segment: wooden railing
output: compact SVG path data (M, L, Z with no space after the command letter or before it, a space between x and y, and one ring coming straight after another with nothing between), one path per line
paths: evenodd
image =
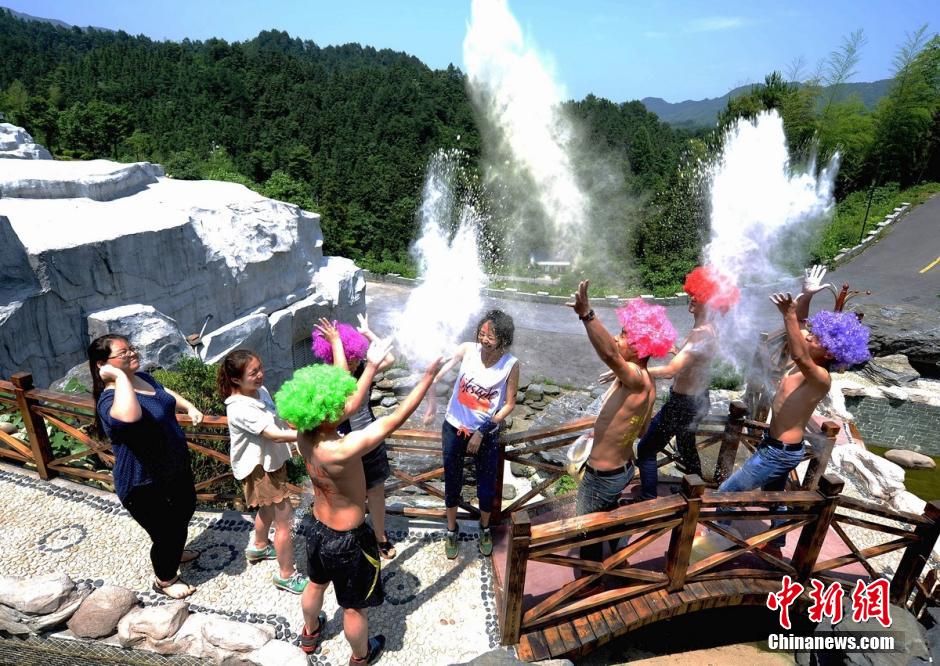
M108 443L90 436L86 431L94 418L94 406L90 397L34 388L30 373L16 373L9 382L0 381L0 411L18 412L23 417L27 442L0 431L0 456L22 463L33 463L42 480L61 475L79 480L90 479L110 483L114 458ZM592 416L556 425L501 435L497 485L491 519L495 522L524 508L532 513L573 499L574 493L536 502L530 501L557 482L565 473L564 466L544 459L540 453L566 447L595 424ZM741 445L752 451L768 425L747 419L743 404L731 403L728 416L709 415L700 423L698 433L698 450L720 445L711 486L715 485L728 476ZM441 480L444 474L440 430L398 429L387 444L389 452L425 455L435 460L425 469L412 474L393 465L394 480L386 485L387 496L410 486L426 497L443 500L444 492L431 483ZM205 457L227 466L231 461L227 453L204 445L210 442L228 442L227 418L207 415L198 427L186 416L178 413L177 418L185 430L189 449L194 457ZM803 489L813 489L826 466L838 426L827 422L820 433L807 433L810 465L802 484ZM544 478L504 508L502 503L504 461L516 462L540 470ZM226 502L234 498L217 489L233 478L230 470L226 469L197 483L197 496L201 501ZM82 444L86 448L55 458L46 425L61 431ZM443 519L444 507L391 507L389 513ZM479 517L479 508L461 500L459 517ZM75 462L89 457L102 461L99 469L91 470L76 466ZM675 455L665 451L657 464L661 467L675 460ZM792 487L800 485L794 473ZM292 485L293 492L300 493L300 488Z
M931 597L933 580L918 581L940 532L940 501L929 502L923 515L906 514L840 495L844 481L833 475L823 476L816 490L721 492L709 489L698 476L688 475L683 478L681 493L598 513L534 524L525 508L512 514L505 575L499 610L502 644L516 644L522 633L571 619L574 625L587 614L603 611L624 600L657 592L680 592L687 586L712 580L779 579L785 574L805 584L810 577L845 584L832 571L857 562L874 578L880 577L868 559L900 549L905 550L891 584L891 601L903 605L916 587L919 599ZM575 578L527 609L523 607L528 563L539 562L575 569ZM726 550L692 561L693 540L701 524L734 544ZM664 566L656 571L630 566L639 553L667 535L669 539ZM584 560L570 554L578 547L628 537L628 544L599 562ZM898 538L880 545L859 549L840 526L846 524L893 535ZM799 540L789 560L764 551L760 548L784 533L799 530ZM744 539L721 521L753 521L772 519L785 522ZM831 527L850 549L850 554L820 562L820 551ZM901 522L900 527L840 513L840 508ZM758 558L762 566L726 566L746 552ZM584 597L596 583L613 578L620 583Z

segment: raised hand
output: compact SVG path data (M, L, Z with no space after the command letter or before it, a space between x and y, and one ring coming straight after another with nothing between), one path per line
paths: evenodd
M777 307L781 314L786 315L791 312L795 312L797 302L802 298L802 294L794 298L790 292L784 293L781 292L772 294L769 298Z
M821 283L828 269L823 265L815 265L804 270L804 276L802 282L802 293L811 296L826 288L831 288L831 283Z
M376 337L369 327L368 323L368 319L366 314L357 314L358 325L357 330L369 339L372 340Z
M612 370L607 370L599 374L597 382L600 384L604 384L612 382L614 380L615 376Z
M390 338L384 340L376 338L370 345L366 357L366 361L375 365L378 366L389 353L392 347L392 339Z
M444 357L439 357L428 365L425 371L425 375L434 378L443 366L448 360Z
M321 317L318 324L317 323L314 327L323 337L327 342L332 343L340 337L338 330L334 323L325 318Z
M580 317L584 317L591 310L588 295L589 280L585 280L580 282L577 293L573 294L574 298L574 302L567 302L565 305L573 308L576 314Z
M99 369L99 375L106 384L114 381L123 373L123 371L109 364L104 364Z

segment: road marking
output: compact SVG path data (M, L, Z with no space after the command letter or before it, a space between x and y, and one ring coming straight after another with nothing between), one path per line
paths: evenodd
M919 271L920 275L927 272L933 268L939 263L940 263L940 257L936 259L928 265Z

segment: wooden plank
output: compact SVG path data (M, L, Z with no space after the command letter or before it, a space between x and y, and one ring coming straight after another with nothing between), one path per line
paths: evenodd
M618 636L626 631L626 626L621 615L618 611L615 606L609 606L601 608L599 612L604 619L610 633L611 638Z
M584 430L593 427L596 417L594 416L588 416L564 424L532 429L517 433L513 433L502 437L501 441L508 445L532 441L558 435Z
M599 528L619 523L628 523L670 516L685 508L685 500L677 496L669 496L617 508L607 512L598 512L533 526L532 541L534 546L552 540L574 537Z
M575 630L573 626L570 622L565 621L559 623L557 626L559 633L566 647L566 654L574 656L580 652L581 644L578 638Z
M506 453L504 457L507 461L513 462L551 473L564 473L565 469L563 466L551 464L539 461L533 460L531 458L524 458L520 455L512 453Z
M74 476L87 479L92 479L109 483L113 483L112 475L108 473L91 471L66 465L57 465L50 468L65 476Z
M542 635L545 641L550 654L554 658L558 658L564 656L567 650L566 646L557 626L547 626L542 631Z
M559 477L563 474L563 469L554 475L551 475L534 486L527 492L513 502L509 507L504 510L509 514L519 509L528 501L540 493L548 486L556 482Z
M0 442L1 442L12 449L22 457L27 460L31 460L31 451L26 443L4 432L0 431Z
M598 640L594 631L591 622L584 616L572 619L570 623L574 630L576 638L580 645L578 651L578 655L583 656L597 647ZM603 618L599 622L604 623Z
M843 523L874 531L902 536L908 536L914 534L912 530L892 526L851 516L844 515L836 513L833 519L834 522Z
M652 622L654 618L655 611L649 604L645 595L641 595L631 599L627 602L633 609L637 617L633 625L635 627L643 626Z
M896 540L864 549L858 552L862 557L869 558L874 557L903 548L910 544L917 543L918 539L906 538ZM853 554L835 558L820 563L817 562L812 571L813 573L835 569L859 561L857 555Z
M663 586L663 584L639 584L605 591L584 599L578 600L563 608L557 609L544 615L536 624L542 625L552 623L561 619L584 613L629 597L640 595Z
M624 525L618 522L595 530L594 536L589 537L582 531L576 531L564 538L541 544L530 551L533 557L545 555L561 550L620 539L634 534L646 532L655 529L671 529L682 522L678 517L664 522L659 519Z
M655 618L665 614L666 608L662 597L659 591L653 591L643 596L649 606Z
M722 492L715 490L706 490L703 496L703 508L749 506L786 505L784 506L814 505L820 503L820 495L815 491L804 491L800 490L786 491L764 491L760 490L737 492Z
M858 560L866 570L873 580L878 579L880 575L860 552L858 548L844 530L837 522L833 521L830 526L837 534L854 555L858 558Z
M31 458L22 455L12 450L0 448L0 456L6 457L16 461L26 463L31 461Z
M588 623L595 638L592 649L603 645L610 641L613 637L613 633L607 623L606 619L601 611L595 611L587 615L584 619ZM584 639L582 639L582 646L586 645ZM579 629L579 625L575 622L576 629Z
M541 630L536 630L521 636L517 649L517 654L520 659L528 662L546 660L551 658L551 653Z
M640 619L633 605L628 599L619 603L614 606L624 626L624 632L632 631L637 625Z
M601 577L598 575L591 575L587 576L583 576L562 586L560 589L553 593L525 612L522 618L522 624L526 626L530 625L537 621L542 615L554 609L560 604L572 596L594 584ZM518 593L521 599L522 590L520 589Z

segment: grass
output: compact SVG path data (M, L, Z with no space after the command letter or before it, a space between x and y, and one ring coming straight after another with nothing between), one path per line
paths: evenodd
M936 469L905 469L905 485L908 491L926 501L940 499L940 472ZM889 448L865 443L866 449L882 457ZM934 461L940 468L940 457L930 456Z
M868 202L869 190L860 190L849 195L837 204L834 218L820 233L811 250L810 255L813 263L829 263L844 248L850 248L859 243ZM940 183L930 182L900 191L896 183L891 183L875 188L865 230L870 230L903 202L908 202L915 206L925 201L931 196L940 191Z
M578 485L577 481L567 474L564 474L559 478L554 487L555 495L561 495L573 490L577 489Z

